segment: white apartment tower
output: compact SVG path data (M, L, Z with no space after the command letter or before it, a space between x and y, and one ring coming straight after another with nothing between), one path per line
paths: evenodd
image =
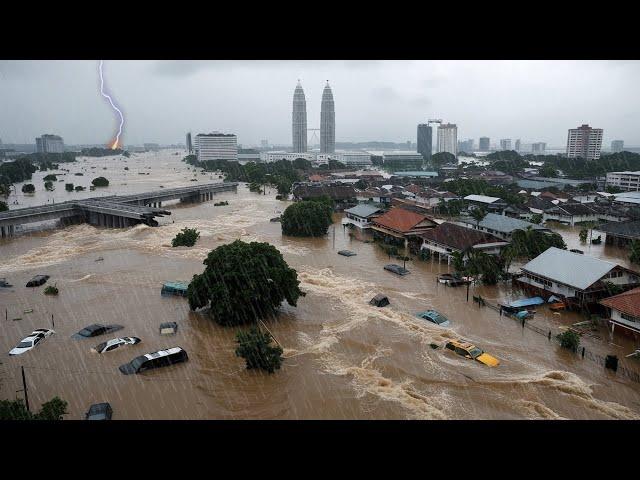
M579 127L574 129L569 129L568 133L567 148L567 158L584 158L587 160L595 160L600 158L603 134L603 129L592 128L588 124L584 124Z
M448 152L457 157L457 125L448 123L446 124L439 124L437 131L437 152Z
M45 134L40 137L36 137L36 153L64 153L64 143L62 138L57 135Z
M511 139L504 139L500 140L500 148L502 151L511 150Z
M195 147L197 154L198 161L215 160L226 160L237 161L238 157L237 136L233 134L225 134L217 132L206 134L198 134L195 138Z

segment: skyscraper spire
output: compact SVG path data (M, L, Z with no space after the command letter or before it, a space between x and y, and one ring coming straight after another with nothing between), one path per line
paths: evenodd
M301 85L300 79L298 79L297 85L294 91L292 117L292 140L293 152L298 153L302 153L307 151L307 126L306 103L305 95Z
M320 149L321 153L335 153L335 115L333 94L328 80L322 94L321 109L320 136Z

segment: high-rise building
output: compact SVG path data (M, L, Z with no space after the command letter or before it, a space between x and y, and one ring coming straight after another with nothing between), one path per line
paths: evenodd
M479 140L479 150L484 152L489 151L490 147L490 138L488 137L480 137Z
M417 150L423 157L424 161L429 161L431 157L432 153L432 127L427 124L419 124L417 128Z
M186 147L189 154L191 154L193 151L192 139L191 132L188 132L186 135Z
M624 149L624 141L622 140L613 140L611 143L611 150L614 152L622 152Z
M458 141L458 152L473 153L474 147L474 140L472 139L468 139L465 141Z
M511 150L511 139L503 139L501 140L500 141L500 150L504 151L507 150Z
M263 139L262 141L261 139L261 148L266 149L268 149L269 145L268 141L267 139Z
M521 140L519 139L518 138L515 142L515 150L516 152L520 152L521 148Z
M292 117L292 140L293 152L300 153L307 152L307 123L306 102L305 95L299 80L298 83L294 91Z
M534 154L542 155L545 153L546 147L546 143L544 142L539 142L535 143L531 143L531 152Z
M567 148L567 158L583 158L587 160L594 160L600 158L603 133L603 129L591 128L588 124L584 124L579 127L568 131Z
M206 134L197 134L195 140L195 145L197 156L199 161L212 160L229 160L236 161L238 158L237 136L233 134L225 134L217 132Z
M323 91L321 105L320 136L320 153L335 153L335 118L334 101L331 88L328 81Z
M36 137L36 153L64 153L64 144L63 140L60 136L49 134L45 134L40 137Z
M457 125L448 123L446 124L439 124L437 131L437 152L448 152L457 157Z

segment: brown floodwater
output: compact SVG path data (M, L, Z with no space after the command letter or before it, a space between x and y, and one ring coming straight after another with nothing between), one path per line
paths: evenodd
M325 239L301 239L282 237L279 223L268 222L288 205L275 199L275 191L259 196L241 185L236 193L219 194L215 201L228 200L229 206L213 207L213 201L194 205L166 204L173 214L160 220L160 227L137 226L125 229L103 229L85 225L27 231L21 236L0 241L0 277L6 277L15 287L0 290L0 399L22 398L20 366L24 366L32 409L56 395L69 402L67 419L80 419L91 403L109 401L118 419L640 419L640 384L560 348L556 343L489 308L479 308L470 298L478 293L493 303L522 296L507 284L494 287L472 286L468 302L465 288L449 288L437 283L437 273L449 271L446 263L413 261L406 264L412 273L402 278L382 269L390 261L378 246L353 238L341 227L339 214ZM284 366L273 375L245 369L243 360L235 355L235 328L220 327L203 314L190 312L185 298L159 296L163 280L187 280L204 269L202 262L209 250L236 239L270 242L298 272L305 295L295 308L284 304L277 319L266 323L285 350ZM170 151L122 158L91 159L61 166L71 170L66 177L88 184L94 176L105 175L112 183L106 190L67 193L59 182L55 192L45 192L37 175L32 182L39 188L35 196L17 196L20 207L89 196L129 193L188 185L193 177L200 182L220 181L217 176L194 171ZM167 368L125 377L117 367L142 354L174 346L184 347L190 361ZM638 362L622 358L636 347L631 340L601 330L598 338L582 337L587 349L600 355L617 354L628 368L637 368ZM502 361L495 369L429 346L457 337L466 338ZM604 246L580 246L577 228L561 227L569 247L626 264L626 252ZM12 357L6 353L35 328L50 327L53 314L56 334L23 355ZM532 323L555 332L583 318L574 313L555 314L540 306ZM70 336L90 323L117 323L126 327L119 332L87 340L73 340ZM143 342L100 355L89 349L115 336L139 336ZM194 248L171 248L170 241L183 227L196 227L202 235ZM33 274L51 274L50 283L61 289L58 297L43 296L43 287L29 289L24 286ZM434 308L450 319L451 328L441 328L415 317L416 312ZM175 336L160 336L158 326L163 321L176 321L180 328ZM386 293L392 305L379 309L367 304L376 293ZM358 256L344 257L336 253L342 249L354 250Z

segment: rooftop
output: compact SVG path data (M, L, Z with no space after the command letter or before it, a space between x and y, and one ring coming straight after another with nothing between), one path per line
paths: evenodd
M640 288L636 288L629 291L601 300L599 303L607 307L612 308L626 314L636 317L640 317Z
M554 247L550 248L523 266L522 269L534 274L539 275L581 290L585 290L598 281L607 273L617 266L615 263L610 262L582 254L575 253Z
M490 196L471 194L473 195L467 195L464 199L464 200L477 202L485 203L489 204L501 201L501 199L497 197L490 197Z
M497 231L503 233L511 233L516 230L525 230L528 228L539 230L548 230L547 228L540 225L535 224L522 220L493 213L488 213L483 220L478 223L480 227ZM476 220L470 217L461 217L460 222L476 225Z
M635 238L640 238L640 221L633 221L629 222L613 222L602 224L595 229L603 233L626 237Z
M370 216L382 210L381 209L370 205L364 204L360 204L356 206L345 210L345 213L350 213L350 214L365 218Z
M393 208L384 214L374 219L374 223L378 224L383 227L389 228L403 233L408 232L418 224L428 219L428 217L415 212L400 208Z
M421 235L422 238L444 245L451 247L457 250L463 251L475 245L489 243L505 243L502 240L487 233L467 228L451 223L445 222L434 228L429 230Z

